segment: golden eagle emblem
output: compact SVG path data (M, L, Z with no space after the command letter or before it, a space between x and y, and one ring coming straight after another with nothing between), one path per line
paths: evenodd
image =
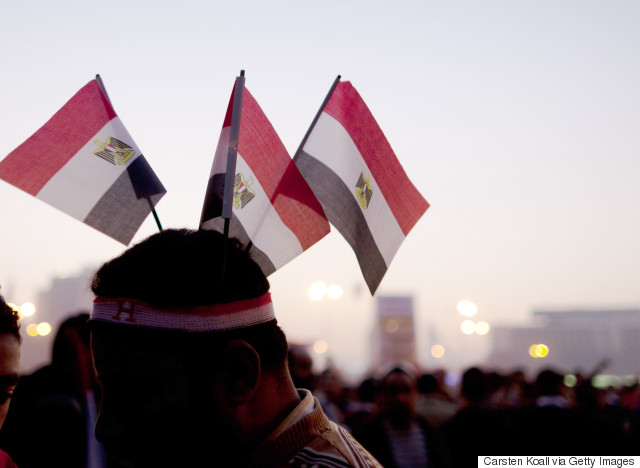
M233 200L233 204L234 208L239 209L243 208L255 197L255 193L250 187L253 183L253 179L246 180L242 173L238 173L235 177L234 185Z
M370 185L371 176L366 177L364 173L361 174L356 185L356 196L361 205L363 209L367 209L373 194L373 191Z
M104 143L99 140L95 140L94 143L100 148L94 151L94 154L115 165L120 165L124 164L135 154L135 150L133 149L127 144L113 137L108 137Z

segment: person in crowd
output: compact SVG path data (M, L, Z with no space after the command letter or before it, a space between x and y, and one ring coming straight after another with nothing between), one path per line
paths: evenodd
M8 418L8 444L15 459L21 468L37 468L45 466L55 460L69 468L98 468L119 466L114 459L107 466L107 458L102 446L95 438L94 428L97 412L97 396L99 391L91 360L88 325L89 313L82 311L69 316L59 325L52 345L51 362L29 375L22 376L15 392L15 401Z
M342 377L339 371L331 365L320 373L317 380L318 383L316 395L321 404L322 408L324 412L330 420L344 427L345 425L345 418L344 411L346 404L345 398L346 388Z
M313 369L313 362L310 354L307 348L301 345L289 344L288 353L288 365L290 374L293 382L296 387L313 391L315 387L315 377Z
M437 429L446 421L452 417L458 409L458 406L448 398L446 392L441 389L440 384L436 376L430 373L424 373L418 377L418 388L420 395L417 406L417 410L420 415L424 417L431 426Z
M441 429L445 447L447 466L454 468L463 468L469 466L475 466L477 462L477 456L490 453L503 454L510 450L511 443L505 419L502 414L487 405L490 398L489 385L487 374L481 369L477 367L470 367L463 372L460 388L460 402L461 406L453 416L441 425Z
M352 434L359 433L366 424L376 416L377 412L376 397L377 383L374 377L369 376L364 378L357 387L352 389L350 398L346 405L344 415L344 424Z
M3 297L0 294L0 429L4 424L15 388L18 382L19 374L20 349L21 337L19 330L19 319L18 312L6 303ZM15 464L10 456L2 450L0 450L0 468L15 468Z
M430 468L442 466L442 456L440 444L437 434L431 426L417 413L416 408L419 395L417 385L417 378L413 370L399 364L390 370L380 379L379 398L379 414L364 425L359 432L354 435L386 468Z
M598 429L590 416L590 412L576 409L568 396L568 389L564 383L564 376L555 369L547 368L538 372L534 382L535 399L533 405L521 408L517 413L513 424L514 448L518 453L523 455L527 454L566 455L570 453L580 453L586 455L600 455L607 452L606 447L607 443L598 436ZM587 408L586 400L581 396L585 408Z
M318 400L307 390L297 391L287 368L287 341L275 318L268 280L240 243L217 232L170 229L153 235L102 266L92 278L92 289L96 296L90 322L94 363L103 391L96 431L99 440L135 467L191 467L210 466L233 467L335 466L378 467L379 463L343 429L324 416Z

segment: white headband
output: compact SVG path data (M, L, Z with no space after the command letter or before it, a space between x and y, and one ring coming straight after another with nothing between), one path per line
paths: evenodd
M125 325L152 328L200 332L219 331L243 328L262 323L275 319L274 309L269 292L257 298L237 301L225 304L219 304L181 308L172 308L162 309L154 307L142 302L126 298L109 298L97 297L94 302L91 320L114 323Z

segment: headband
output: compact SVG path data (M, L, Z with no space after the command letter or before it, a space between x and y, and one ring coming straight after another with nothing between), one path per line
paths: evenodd
M181 308L157 308L140 301L126 298L111 298L97 297L94 301L93 309L90 319L94 321L108 322L125 325L159 329L205 332L221 331L248 327L273 320L275 316L270 294L268 292L259 297L223 304L219 304Z

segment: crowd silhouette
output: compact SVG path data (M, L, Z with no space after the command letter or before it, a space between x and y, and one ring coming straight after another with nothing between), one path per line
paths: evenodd
M565 385L563 374L553 369L544 369L529 379L521 369L506 374L479 367L470 367L463 372L457 385L447 385L445 369L433 369L421 372L405 363L393 364L366 376L356 385L348 385L332 363L320 373L314 374L312 356L304 346L289 345L288 367L295 386L313 391L330 419L345 428L386 468L421 467L452 468L474 466L479 455L601 455L616 456L637 454L640 443L640 389L637 383L620 387L596 388L593 384L593 375L585 376L578 373L572 386ZM64 466L72 468L125 468L129 465L107 450L96 440L93 431L100 392L91 361L87 324L89 314L80 313L68 317L59 327L53 346L51 363L28 375L22 376L15 390L5 426L0 435L0 448L8 452L21 468L49 466L52 460L64 461Z
M313 391L328 417L346 429L386 468L420 467L451 468L474 466L479 455L601 455L616 456L637 454L640 444L640 389L638 383L619 387L597 388L593 385L594 374L585 376L578 373L571 387L565 384L563 374L553 369L544 369L529 379L521 369L506 374L475 366L465 369L457 386L447 385L445 369L433 369L425 372L404 363L394 364L365 377L356 385L348 385L332 363L320 373L314 374L312 356L304 346L289 345L288 367L295 386ZM6 423L0 435L0 447L9 453L21 468L48 466L54 460L63 461L66 467L88 468L127 467L127 463L110 454L96 439L93 432L100 390L91 361L87 324L89 313L78 313L67 318L60 325L53 344L51 363L28 375L22 376L14 392Z
M594 384L594 375L585 376L577 373L575 382L565 385L564 376L558 369L545 368L529 378L521 369L504 374L488 368L470 367L463 371L458 385L447 385L445 369L433 369L421 372L399 365L384 373L366 377L354 388L334 376L329 394L340 394L343 398L319 399L332 408L327 414L337 414L337 419L386 467L408 467L419 466L452 468L476 466L478 455L600 455L609 456L636 455L640 449L640 386L636 383L619 387L597 388ZM324 395L326 379L319 377L314 382L315 394ZM424 451L413 458L403 436L414 442L410 446L422 446ZM300 358L303 354L298 346L290 356L290 362ZM418 436L411 436L411 427L420 428ZM340 374L335 368L322 373ZM291 367L293 378L297 368L294 363ZM336 381L341 382L341 392L336 389ZM308 374L304 381L312 381ZM308 354L304 359L311 362Z

